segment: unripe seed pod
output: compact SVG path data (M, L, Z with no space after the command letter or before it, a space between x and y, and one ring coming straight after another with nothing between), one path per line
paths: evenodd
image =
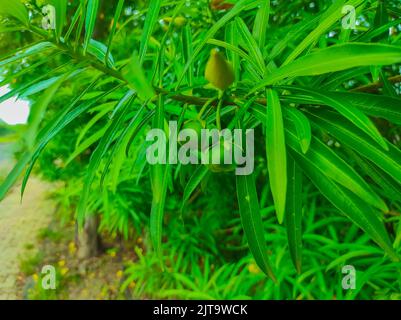
M197 141L197 145L190 145L190 149L199 149L199 143L201 139L201 135L203 127L200 121L196 120L190 120L185 123L184 122L183 130L188 129L192 130L190 135L188 139L190 141ZM186 142L184 141L183 141L178 142L182 145Z
M223 91L229 87L235 80L235 77L233 69L231 65L224 57L220 52L215 49L211 49L210 57L207 63L205 71L205 78L215 87Z
M221 139L218 143L210 147L208 151L209 161L208 167L211 172L219 173L220 172L229 172L234 170L236 166L234 162L234 150L232 144ZM231 155L231 163L225 165L225 158L227 153Z

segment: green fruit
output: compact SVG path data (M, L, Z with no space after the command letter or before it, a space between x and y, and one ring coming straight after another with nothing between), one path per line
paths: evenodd
M199 121L195 120L191 120L184 123L183 129L188 129L192 130L189 136L186 141L180 141L178 142L182 145L189 141L197 141L199 145L195 146L191 146L191 149L198 149L200 144L202 131L203 127L201 123Z
M229 172L234 170L236 166L234 162L235 158L234 157L234 149L233 145L229 142L224 141L224 139L221 139L220 142L209 148L209 162L208 167L210 171L215 172ZM231 164L224 164L225 152L231 152L232 160Z
M233 69L230 63L226 60L222 54L215 49L211 49L210 57L207 63L205 71L205 78L215 87L223 91L229 87L235 81L235 77Z

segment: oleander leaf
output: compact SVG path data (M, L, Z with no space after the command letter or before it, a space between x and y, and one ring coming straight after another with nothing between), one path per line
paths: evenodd
M258 198L253 174L249 175L239 175L236 177L237 195L241 219L242 224L246 238L248 242L248 245L257 264L262 271L273 280L276 281L276 279L269 260L266 243L264 236L263 223L260 211Z
M287 155L288 183L286 205L286 211L285 220L290 253L291 255L292 261L298 273L301 274L302 264L302 172L293 158L289 155Z
M286 150L284 129L282 112L279 98L277 92L269 88L266 92L267 103L266 122L266 146L267 160L269 176L269 180L276 210L277 218L280 224L283 222L285 211L286 194L287 186L287 177Z
M401 62L400 46L370 43L347 43L349 44L334 45L330 47L318 50L297 59L292 62L274 70L265 77L264 80L253 88L250 93L252 93L262 88L276 83L285 79L290 79L295 77L317 75L354 68L355 67L377 65L389 65Z
M85 54L87 50L93 35L97 18L97 16L99 5L99 0L88 0L87 3L85 21L85 27L84 48L84 54Z

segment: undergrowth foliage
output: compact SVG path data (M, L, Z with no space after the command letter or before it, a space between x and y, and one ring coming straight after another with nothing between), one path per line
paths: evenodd
M1 200L23 173L22 195L31 172L44 149L61 133L79 127L77 140L62 166L66 168L77 161L87 162L85 173L78 184L79 201L75 216L81 225L89 213L107 205L91 198L98 192L117 201L121 194L136 198L125 206L122 201L104 223L128 236L126 221L137 215L131 206L140 207L140 215L149 216L150 236L156 259L164 265L163 225L170 195L182 195L182 212L214 180L226 179L228 184L235 184L238 205L232 208L239 213L245 238L258 267L274 281L283 281L282 272L270 261L269 252L274 251L266 227L266 198L276 214L276 222L268 215L270 228L286 228L289 252L296 271L302 273L302 242L313 242L313 236L306 237L301 224L310 206L303 194L311 191L310 182L317 188L319 199L327 199L336 210L329 209L333 218L343 214L381 248L379 255L384 253L391 269L397 264L401 232L397 227L398 219L388 219L398 210L401 199L401 152L391 130L401 124L400 74L401 52L400 6L398 1L353 0L315 1L312 7L304 1L258 1L250 0L228 1L224 7L216 1L172 1L152 0L147 2L122 0L102 3L98 0L67 1L63 0L32 1L0 0L1 28L4 37L17 34L25 39L18 45L4 49L0 59L0 67L11 71L4 74L1 83L10 85L13 91L1 97L0 102L14 96L33 98L29 125L22 137L26 150L0 187ZM198 121L203 128L238 128L255 130L255 171L252 175L234 177L233 172L212 172L208 166L149 164L145 161L147 142L144 138L150 129L167 130L169 120L177 121L180 127L192 121ZM44 30L41 26L43 15L41 9L46 3L55 7L55 29ZM358 19L355 30L342 28L344 5L355 7ZM224 65L213 63L204 75L211 51ZM113 17L100 15L101 5L113 7ZM65 96L55 109L51 102L64 88ZM173 278L188 287L195 287L191 279ZM240 271L230 266L220 272L229 276ZM151 186L151 194L141 190L137 183ZM328 270L346 260L340 257ZM214 191L224 196L224 185ZM307 261L308 271L318 268ZM356 257L368 249L364 248L354 252ZM218 292L214 297L227 297L226 293ZM213 212L214 219L222 219L218 212ZM378 254L378 248L369 247L374 253ZM239 289L237 296L247 295ZM207 274L203 286L208 286ZM326 216L321 223L330 221Z

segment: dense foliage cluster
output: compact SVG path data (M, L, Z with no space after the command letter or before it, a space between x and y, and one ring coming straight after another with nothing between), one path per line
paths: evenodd
M100 230L129 239L145 237L145 253L137 249L139 261L127 269L127 286L133 279L138 283L133 294L165 298L323 298L398 298L401 287L399 255L400 251L401 155L400 144L401 104L400 94L401 70L401 8L398 0L318 0L310 1L260 0L216 1L118 0L112 2L97 0L0 0L1 84L12 88L0 101L16 96L33 101L28 126L15 130L21 149L16 166L0 186L0 200L23 173L22 194L34 167L49 179L66 181L66 187L56 193L66 215L73 215L81 226L93 214L100 218ZM235 175L231 168L202 165L150 164L146 161L146 134L152 127L167 131L168 121L177 121L180 127L253 129L255 133L254 172L250 175ZM346 292L341 287L341 267L348 262L355 266L358 278L357 289ZM43 8L46 4L55 7L55 29L43 29ZM344 12L345 6L354 10Z

